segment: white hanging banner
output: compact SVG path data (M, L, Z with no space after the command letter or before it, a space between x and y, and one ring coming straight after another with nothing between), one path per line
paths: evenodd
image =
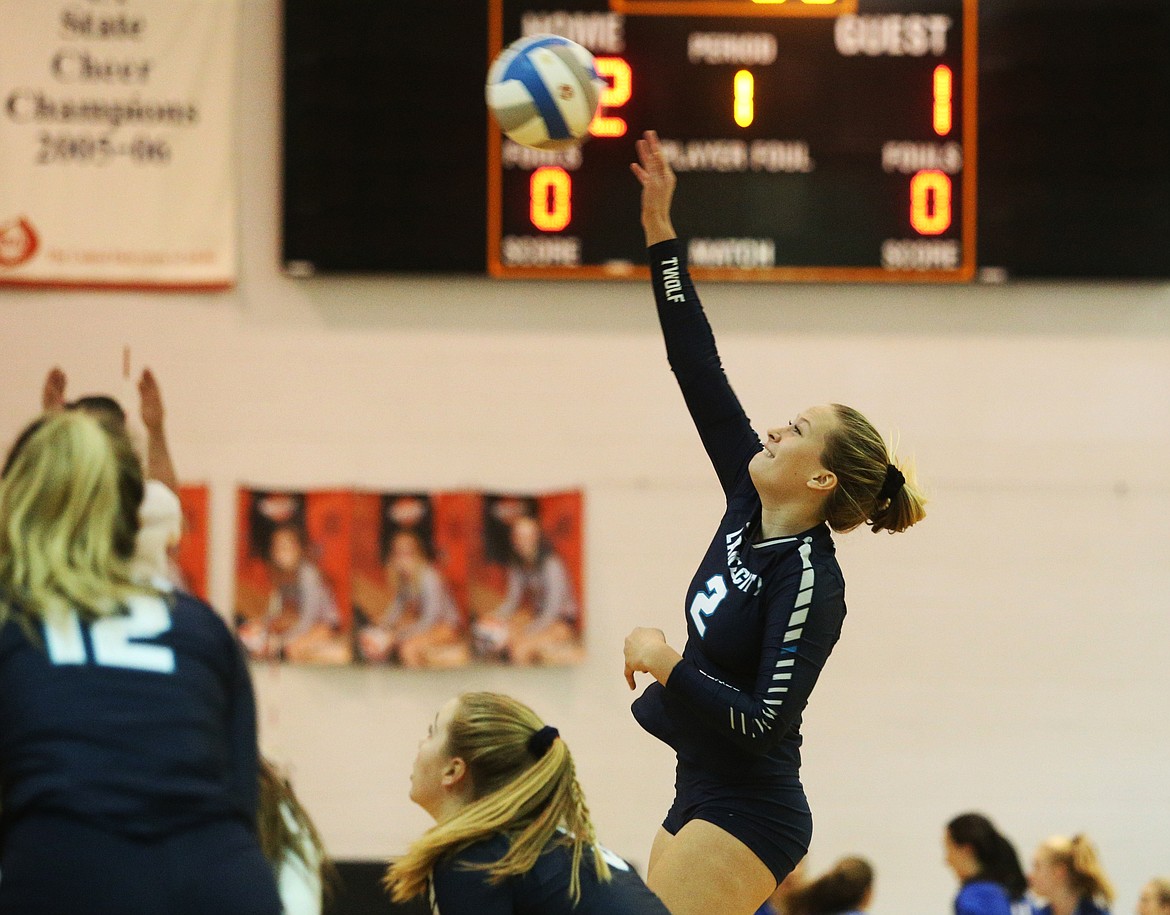
M231 287L236 278L236 189L232 157L233 81L238 0L0 0L0 285L207 289Z

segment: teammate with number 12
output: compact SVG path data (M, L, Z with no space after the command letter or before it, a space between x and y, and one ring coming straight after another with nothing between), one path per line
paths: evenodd
M693 288L670 213L676 178L653 131L637 142L638 161L631 166L642 187L641 219L647 242L654 292L670 365L726 496L726 512L687 592L687 641L682 656L668 645L661 630L636 627L625 641L625 675L632 690L639 671L655 677L632 707L639 724L677 751L676 796L652 846L647 882L675 915L751 915L808 851L813 821L799 777L801 715L822 668L839 636L845 614L844 583L830 534L867 524L874 530L902 531L924 517L923 500L913 481L895 464L881 436L858 411L835 403L806 408L787 424L768 429L761 443L723 372L712 332Z
M0 781L3 791L0 831L0 911L17 915L74 915L81 912L186 915L279 915L281 905L273 874L257 840L258 758L254 699L248 671L234 636L213 609L188 594L140 584L132 569L144 475L124 429L77 409L42 416L19 437L0 478Z

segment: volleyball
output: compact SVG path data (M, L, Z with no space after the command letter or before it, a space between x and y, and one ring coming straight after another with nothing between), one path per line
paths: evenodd
M534 149L554 150L572 146L584 141L606 82L598 75L593 56L586 48L568 39L553 34L523 37L504 48L491 64L486 79L485 94L488 107L504 134L517 143Z

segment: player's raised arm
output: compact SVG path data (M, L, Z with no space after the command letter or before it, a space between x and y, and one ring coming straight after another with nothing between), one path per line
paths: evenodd
M652 285L670 366L675 375L690 413L725 492L730 492L751 457L761 445L723 370L712 331L687 270L684 246L677 239L670 212L677 180L656 134L649 130L637 144L638 161L630 166L642 186L642 221L647 241Z
M170 455L165 433L165 411L159 385L151 370L147 368L143 372L138 385L140 404L141 418L147 433L146 475L161 482L177 494L179 486L177 475Z

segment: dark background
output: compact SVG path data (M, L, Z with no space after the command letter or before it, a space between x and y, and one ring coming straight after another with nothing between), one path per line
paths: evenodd
M483 157L488 122L481 89L488 64L486 6L469 16L469 0L430 0L422 5L365 0L285 0L283 207L283 258L321 272L485 273L486 173ZM1008 277L1149 279L1170 277L1170 4L1161 0L982 0L979 7L978 266L1004 269ZM861 1L862 11L885 9L890 3Z

